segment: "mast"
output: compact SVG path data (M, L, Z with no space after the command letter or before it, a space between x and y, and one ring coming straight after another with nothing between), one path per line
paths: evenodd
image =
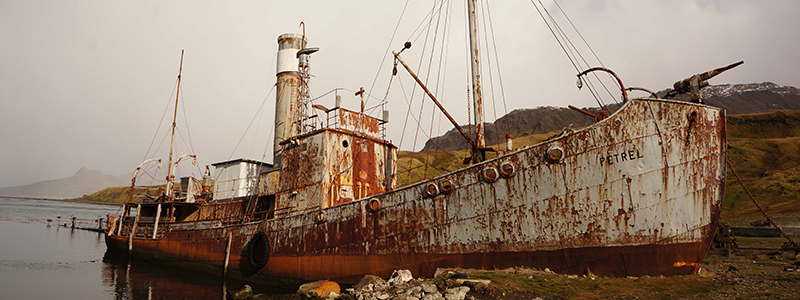
M181 79L183 58L184 54L184 49L181 53L181 58L177 85L175 107L172 126L170 149L167 174L166 180L167 179L166 191L168 199L172 199L172 184L173 186L172 177L172 162L173 152L174 138L176 123L179 96Z
M483 110L481 90L480 77L479 55L477 43L478 42L475 6L475 0L467 0L470 47L471 67L472 74L474 117L476 125L476 132L475 143L472 150L472 162L480 162L485 160L485 146L483 120Z

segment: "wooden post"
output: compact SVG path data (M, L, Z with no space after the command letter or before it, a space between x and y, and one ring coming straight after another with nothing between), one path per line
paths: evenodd
M152 237L154 240L157 236L157 233L158 227L161 211L161 204L160 202L157 206L157 209L155 217L155 222L154 224Z
M132 229L129 233L129 255L133 254L132 253L132 250L133 238L138 228L138 224L141 214L141 204L137 204L137 215L135 219L133 224Z
M225 252L224 267L223 275L223 279L225 279L227 275L227 270L229 263L229 259L232 241L232 232L228 230L227 235L228 236L227 243L227 247Z

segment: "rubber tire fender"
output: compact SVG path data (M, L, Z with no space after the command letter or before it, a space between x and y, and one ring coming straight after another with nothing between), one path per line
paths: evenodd
M247 253L250 265L257 269L263 268L267 263L269 259L270 253L270 247L269 238L266 233L262 232L257 232L249 242Z

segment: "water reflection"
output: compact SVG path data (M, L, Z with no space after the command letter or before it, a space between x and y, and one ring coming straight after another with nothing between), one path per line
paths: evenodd
M97 216L116 213L116 206L49 201L8 199L0 197L0 299L46 299L54 296L63 299L224 299L226 286L232 290L239 290L245 283L232 280L223 281L221 271L219 275L197 273L136 259L130 260L123 254L106 250L104 233L101 233L64 227L65 218L57 219L57 215L66 216L75 215L79 218L93 218ZM255 293L290 294L294 291L268 290L264 287L252 284Z
M98 215L113 214L118 210L115 206L49 201L8 199L0 197L0 299L46 299L55 297L62 299L224 299L225 284L232 289L240 289L244 283L232 281L223 282L221 273L217 275L198 274L140 260L129 261L124 255L106 251L105 235L101 233L64 227L65 217L58 221L57 215L68 217L73 214L81 218L94 218ZM257 293L268 293L259 286L253 285ZM277 293L292 293L283 290Z
M189 272L139 260L129 260L125 255L110 251L107 251L103 258L104 265L103 272L103 282L114 289L115 299L224 299L223 281L220 277L215 279L211 276Z

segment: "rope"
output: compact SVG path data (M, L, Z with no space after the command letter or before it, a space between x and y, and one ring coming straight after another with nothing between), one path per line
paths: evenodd
M493 49L494 49L494 54L497 68L498 76L500 87L502 102L503 100L504 115L508 113L504 91L503 83L502 79L500 66L497 48L496 47L496 43L495 36L493 32L493 24L490 11L488 4L486 7L488 20L489 20L489 28L491 33Z
M563 31L552 16L546 9L540 0L538 0L539 4L542 8L540 9L533 0L530 1L534 6L542 19L543 20L565 54L577 72L581 72L580 63L576 56L574 59L571 50L574 48L579 57L588 65L585 59L580 54L577 49L566 36ZM589 81L587 81L587 87L599 106L605 110L605 106L596 93L593 84ZM563 43L556 31L562 35L564 40ZM604 84L598 79L598 80L604 88L608 91ZM549 18L550 22L548 22L548 18L544 17L546 13ZM570 46L565 47L566 42ZM541 13L544 9L545 14ZM550 21L554 24L551 26ZM556 30L552 29L556 26Z
M262 103L259 108L256 112L253 118L248 125L248 126L240 139L237 143L230 155L228 159L229 160L231 159L246 135L255 120L259 115L264 106L264 105L274 89L276 85L273 85L272 87L262 102Z
M194 149L193 148L193 144L191 139L190 128L188 122L188 115L186 114L185 107L185 102L183 98L184 93L180 93L181 101L181 108L184 116L183 120L187 131L187 137L188 143L187 147L189 148L191 153L196 153Z
M383 59L382 59L371 86L370 87L368 94L371 94L372 90L373 90L383 66L387 56L388 56L393 42L402 20L409 2L411 0L407 0L404 6L395 28L393 32L384 54ZM368 97L364 104L365 104L369 101ZM388 89L387 91L387 97L388 95ZM391 85L391 79L390 82Z
M755 205L772 225L788 240L788 246L792 246L796 248L800 248L800 246L790 237L773 221L762 207L758 204L753 196L749 191L731 164L729 160L728 161L726 157L726 162L728 167L733 173L742 187L747 194Z
M171 94L174 93L177 87L177 77L176 77L172 92L170 94L170 98L168 99L167 104L162 115L161 119L158 123L158 124L162 124L165 117L172 102L171 99ZM157 136L160 128L160 126L158 126L153 138L143 159L141 160L143 161L147 159Z

